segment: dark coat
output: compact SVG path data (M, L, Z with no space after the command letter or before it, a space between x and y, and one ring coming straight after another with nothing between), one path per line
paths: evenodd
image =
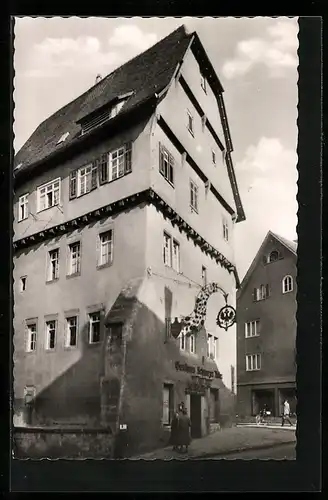
M190 430L191 424L190 419L187 415L183 414L179 416L178 437L178 444L181 445L185 445L185 446L190 444Z
M176 413L174 413L171 423L171 427L170 442L173 446L178 445L178 441L179 423L179 415Z

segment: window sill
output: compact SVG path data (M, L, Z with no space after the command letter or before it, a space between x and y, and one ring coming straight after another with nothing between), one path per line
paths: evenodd
M101 340L94 342L90 342L89 340L88 345L89 347L94 346L99 346L101 344Z
M97 265L97 270L99 270L110 267L113 265L113 262L108 262L108 263Z
M59 278L54 278L56 279L48 280L47 279L46 284L50 284L55 283L59 281Z
M90 189L90 190L86 192L81 194L77 194L76 197L74 197L70 198L70 201L74 199L80 198L88 194L96 189L97 189L98 186L96 186Z
M20 219L17 220L18 223L23 222L29 219L27 218L29 217L24 217L26 218Z
M47 348L45 350L46 353L52 353L56 352L56 348L51 349Z
M74 278L80 276L81 276L81 272L80 271L75 273L69 274L66 275L66 279L69 279Z
M163 173L161 171L160 173L161 175L170 186L174 189L175 189L175 187L173 183L168 179L167 179Z
M245 339L253 338L257 338L260 337L260 334L255 334L257 335L245 336Z
M66 351L70 351L75 350L77 349L77 345L73 345L75 346L64 346L64 350Z
M33 350L29 351L25 351L25 354L30 355L36 354L36 350Z
M49 207L47 207L43 209L37 210L36 213L41 213L46 211L47 210L51 210L49 209L57 207L61 204L59 203L56 204Z
M177 274L181 276L184 274L180 271L175 269L171 266L169 264L165 264L164 262L165 268L166 268L171 270Z

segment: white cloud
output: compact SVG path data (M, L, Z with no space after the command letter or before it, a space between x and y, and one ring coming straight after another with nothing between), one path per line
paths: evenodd
M266 29L266 38L251 38L247 40L240 41L237 45L234 59L226 61L222 69L224 75L228 80L246 74L257 65L262 64L268 68L272 77L279 77L284 75L287 68L293 68L297 67L298 28L295 19L289 20L278 20Z
M246 221L238 224L236 228L236 256L239 263L241 276L245 273L267 232L271 230L287 238L296 239L297 213L297 156L294 150L284 148L279 139L262 137L256 146L250 146L246 151L242 161L236 163L236 173L242 200L246 214Z
M75 38L53 38L47 37L40 44L35 44L29 56L28 69L23 76L43 78L62 76L71 71L76 73L79 72L98 74L107 74L125 61L137 54L147 49L157 41L157 36L153 33L145 33L135 25L122 25L115 28L112 35L107 42L107 46L103 46L97 37L91 36L82 36Z
M120 62L120 56L114 51L105 52L101 50L101 45L98 39L94 37L79 37L75 39L71 38L46 38L40 43L35 45L31 57L29 71L25 73L25 76L44 77L53 77L61 75L68 71L96 71L109 70Z
M138 26L134 25L122 25L115 28L113 34L109 39L109 45L113 47L121 47L131 49L135 52L140 52L145 50L156 43L157 39L157 35L154 33L144 33Z

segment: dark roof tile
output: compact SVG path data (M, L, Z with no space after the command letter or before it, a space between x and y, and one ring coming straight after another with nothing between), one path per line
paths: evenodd
M81 118L88 115L120 95L133 91L133 95L129 98L121 110L128 111L141 103L156 92L160 91L168 85L176 67L183 57L192 36L186 32L183 25L169 35L145 51L115 70L86 92L56 112L40 124L15 157L14 167L22 162L24 170L27 166L44 159L54 152L70 143L80 135L81 127L77 122ZM69 131L69 135L64 142L57 144L61 136Z

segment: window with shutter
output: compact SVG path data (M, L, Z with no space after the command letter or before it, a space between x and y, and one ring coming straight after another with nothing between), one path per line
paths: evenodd
M93 189L97 188L97 176L98 166L97 161L94 161L92 165L91 174L91 189Z
M265 298L268 298L270 295L270 288L268 284L266 284L265 289Z
M160 173L164 175L165 174L164 163L163 150L162 152L163 148L160 142L159 145L159 169Z
M159 143L159 170L160 172L167 181L172 185L174 184L174 157L170 154L166 148Z
M98 168L99 180L99 184L101 185L107 182L109 177L108 174L108 153L106 153L101 155L99 159L96 160L97 168Z
M131 172L132 170L132 144L133 143L129 142L125 144L125 158L124 173L126 174Z

